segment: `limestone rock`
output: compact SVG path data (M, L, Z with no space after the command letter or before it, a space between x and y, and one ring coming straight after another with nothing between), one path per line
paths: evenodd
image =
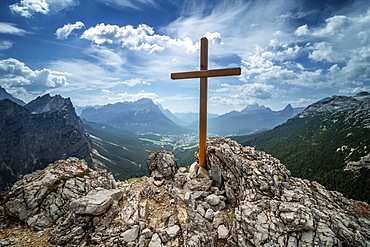
M126 242L131 242L136 240L138 236L139 230L140 230L139 226L135 225L134 227L130 229L125 231L122 235L123 240Z
M217 228L218 238L221 239L227 239L227 238L229 234L229 230L224 226L226 225L221 225Z
M104 189L100 189L98 190L92 190L85 196L76 200L72 201L70 205L71 211L76 214L80 214L99 215L105 212L113 202L115 200L121 200L123 193L121 190L115 189L108 190Z
M28 239L37 238L37 231L47 233L44 246L153 246L331 246L370 246L370 217L369 206L365 203L347 199L337 192L327 190L318 183L293 177L280 161L251 147L243 147L230 139L210 138L207 144L207 163L209 171L215 165L221 174L220 184L212 187L212 178L205 176L191 175L196 166L183 173L178 171L169 152L151 155L147 167L155 167L150 174L154 176L131 183L115 181L111 174L103 170L89 170L83 161L73 158L55 163L40 171L27 175L14 186L3 199L0 208L0 244L7 246L15 245L26 246ZM15 219L26 222L28 226L18 225ZM27 231L27 238L21 237Z
M151 153L150 152L147 163L148 171L148 175L158 180L163 179L168 179L173 177L176 173L178 169L177 163L175 158L172 153L173 152L167 151L163 151L159 152L155 152Z
M179 232L180 231L180 227L177 225L173 225L175 226L172 226L166 229L167 234L171 237L169 238L175 238Z

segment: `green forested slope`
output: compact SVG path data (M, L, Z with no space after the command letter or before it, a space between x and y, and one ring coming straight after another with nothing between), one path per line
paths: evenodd
M234 137L235 140L244 145L254 146L258 149L266 152L281 160L293 174L295 176L317 181L332 190L336 190L341 192L350 198L370 202L370 170L366 168L359 169L355 171L344 171L347 161L358 161L362 157L369 153L370 149L369 106L369 100L354 102L351 97L345 98L337 97L333 97L317 103L306 109L303 113L272 130L258 134L249 136Z

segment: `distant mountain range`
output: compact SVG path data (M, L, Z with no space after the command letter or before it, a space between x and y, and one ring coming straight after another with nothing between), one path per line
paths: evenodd
M339 96L328 97L309 106L301 113L274 129L258 134L248 136L232 137L242 145L250 145L271 154L281 160L291 171L293 175L311 180L315 180L333 190L337 190L349 197L370 203L370 179L370 93L362 92L353 97Z
M105 124L122 130L126 130L135 133L144 133L151 132L163 134L177 134L193 132L196 133L199 128L199 114L190 112L188 113L173 113L159 105L154 104L152 100L148 99L141 99L135 102L123 102L96 107L89 107L82 110L80 117L90 122L95 122ZM208 133L211 135L217 135L222 136L248 134L257 132L262 130L271 129L278 125L283 123L290 118L303 111L304 107L294 108L289 104L282 111L274 111L267 107L255 104L246 107L241 111L234 111L221 115L208 113Z
M91 107L83 110L80 117L88 121L109 125L115 128L132 132L138 132L142 133L151 132L165 134L177 134L190 132L188 130L174 123L172 120L165 116L158 106L154 104L152 100L144 98L134 102L125 102L105 105L99 108L93 108Z
M304 109L303 107L297 108L293 108L290 104L286 106L283 110L278 111L274 111L267 107L256 104L245 107L242 111L233 111L208 120L208 132L215 135L226 136L248 134L254 133L262 130L271 129L293 117ZM198 128L198 121L197 121L188 126L190 129L195 130Z
M60 159L64 159L72 156L84 159L88 162L92 162L90 154L91 149L89 136L87 136L80 120L76 114L69 98L65 99L58 95L52 97L47 94L34 100L23 106L13 102L9 97L0 101L0 191L17 180L23 175L39 169L42 169L50 163Z

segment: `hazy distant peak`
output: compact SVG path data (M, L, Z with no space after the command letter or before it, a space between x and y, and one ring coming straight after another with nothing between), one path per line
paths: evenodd
M142 98L138 100L137 99L136 103L149 104L154 104L154 103L151 99L147 98Z
M262 110L267 109L264 105L260 105L257 103L253 104L252 104L245 107L241 112L245 113L258 110Z
M290 105L292 104L289 104L282 110L287 109L291 109L289 108L293 109L294 108Z
M282 112L286 112L293 113L294 109L291 105L292 104L288 104L282 111Z

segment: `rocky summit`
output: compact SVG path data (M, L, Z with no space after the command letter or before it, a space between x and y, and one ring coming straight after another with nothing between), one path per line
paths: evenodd
M149 177L139 179L133 182L117 181L106 170L90 170L85 162L75 158L55 162L44 169L25 176L2 196L1 208L0 246L195 246L370 246L370 217L369 206L365 203L348 199L338 192L327 190L318 183L291 177L289 170L274 157L250 147L244 147L229 139L212 138L207 141L207 166L204 170L195 163L188 168L178 168L174 156L168 151L151 153L148 160Z

